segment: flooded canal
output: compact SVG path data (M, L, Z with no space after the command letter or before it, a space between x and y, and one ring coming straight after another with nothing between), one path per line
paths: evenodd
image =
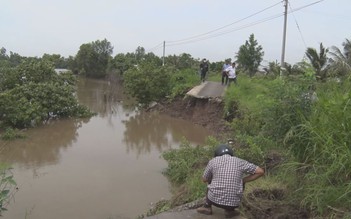
M121 93L112 97L107 93L111 89L111 85L105 81L79 79L77 95L80 102L95 111L97 115L89 119L69 119L52 122L44 126L28 130L26 139L9 142L0 141L0 161L9 163L14 168L12 172L19 189L7 207L8 211L4 212L2 219L61 219L65 218L104 219L118 219L135 218L146 211L152 202L170 198L170 184L161 172L168 165L160 156L163 151L179 147L183 136L194 145L202 144L209 133L202 127L193 124L189 122L152 113L142 113L127 105L127 99Z

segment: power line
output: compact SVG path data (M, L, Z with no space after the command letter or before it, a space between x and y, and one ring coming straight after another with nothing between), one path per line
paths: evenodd
M204 37L187 41L178 43L168 44L166 45L169 46L173 46L185 44L191 43L208 39L219 36L227 34L232 32L241 30L258 24L271 20L275 19L279 17L283 16L283 13L279 13L281 14L277 14L270 17L265 18L255 22L248 24L246 24L242 26L232 29L228 30L218 33L208 36L204 36Z
M307 48L307 46L302 33L296 18L293 12L293 10L290 2L289 1L289 6L292 12L292 14L294 18L297 28L300 34L302 40L304 44L305 48Z
M147 52L151 52L157 49L162 47L163 43L162 41L161 43L160 43L153 47L145 51Z
M200 38L199 37L196 39L186 41L177 43L170 43L172 42L176 42L181 41L183 40L173 41L167 41L167 46L174 46L192 43L208 39L226 34L236 31L244 29L261 23L275 19L284 15L284 13L281 13L274 15L257 21L252 23L241 26L234 29L227 30L222 32L207 36L205 36L205 34L197 35L200 36L204 35L204 36ZM321 0L302 6L298 8L292 10L288 12L288 14L301 10L305 8L321 2L325 0ZM188 38L191 39L191 38L192 37ZM219 29L221 28L216 28Z
M202 34L197 35L192 37L185 38L180 40L170 41L166 41L166 45L169 46L175 46L192 43L200 41L205 40L223 35L236 31L238 31L252 26L265 22L278 18L284 15L284 13L280 13L260 20L234 28L235 29L226 30L218 33L214 33L215 32L219 30L223 29L236 23L240 22L244 20L260 13L281 3L282 1L278 2L280 3L275 4L264 9L260 11L232 23ZM289 11L288 14L298 11L324 1L325 0L321 0L314 2L297 8ZM152 48L146 51L152 51L161 48L164 42L161 42ZM209 35L208 35L209 33L213 33L215 34Z
M190 37L179 40L169 41L167 42L171 43L176 43L182 41L187 41L191 39L197 38L217 31L225 28L234 24L238 23L256 15L265 11L273 7L274 7L282 2L283 1L281 1L277 3L264 9L257 12L246 17L231 23L221 27L215 29L202 34L200 34Z

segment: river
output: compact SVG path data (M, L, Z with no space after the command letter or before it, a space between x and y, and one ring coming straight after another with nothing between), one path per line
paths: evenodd
M3 219L120 219L135 218L146 211L151 204L162 199L167 199L171 197L170 184L162 172L167 167L167 163L160 156L162 152L174 148L178 148L184 137L193 145L202 144L209 133L206 129L186 121L154 113L139 112L132 107L120 88L105 81L80 78L77 87L77 97L79 101L98 114L89 119L67 119L51 122L45 125L27 130L25 139L8 142L0 141L0 161L9 163L13 168L14 178L18 185L18 190L7 206L8 211L4 212ZM111 90L117 93L111 96Z

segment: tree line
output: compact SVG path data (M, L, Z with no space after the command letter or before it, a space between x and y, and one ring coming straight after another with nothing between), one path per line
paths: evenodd
M265 94L268 100L276 95L279 101L266 103L272 110L261 109L250 114L243 108L243 119L236 122L239 131L245 133L245 139L252 140L249 153L256 153L262 158L261 148L257 148L256 137L262 130L270 134L270 140L279 138L279 143L290 144L294 156L298 158L298 167L304 166L309 174L303 177L315 186L306 188L316 194L304 200L314 206L318 203L320 192L332 183L340 194L339 199L345 204L350 190L348 170L351 165L349 161L349 135L349 96L349 83L339 84L351 76L351 42L347 38L342 44L342 50L335 46L326 49L321 42L319 49L307 48L305 60L295 64L284 63L284 69L279 62L270 62L262 74L268 81L260 81L257 86L269 82L269 88L277 92ZM66 58L58 54L45 54L41 57L25 57L13 52L7 53L5 48L0 48L0 130L4 133L13 133L9 127L20 129L39 125L53 118L76 117L87 117L94 114L87 107L80 105L74 95L76 78L74 75L97 78L104 78L113 75L121 78L126 91L145 107L151 102L183 95L190 88L199 83L198 68L200 59L194 58L189 54L171 55L165 57L165 66L161 58L152 53L146 53L145 48L138 46L135 52L117 54L113 57L113 47L109 41L105 39L81 45L76 55ZM240 66L238 72L254 79L260 67L264 54L263 49L252 34L233 58ZM331 92L323 92L324 98L320 95L320 107L320 111L312 108L315 88L320 86L323 91L333 91L334 97L328 96ZM234 101L240 97L231 98L230 92L225 100L226 117L235 113ZM0 182L0 210L9 193ZM221 71L223 62L210 62L210 71L217 73ZM250 80L240 96L251 95L247 91L254 88ZM320 168L317 175L306 164L318 164ZM66 68L72 71L59 74L55 72L55 68ZM264 111L269 113L262 120L248 118L262 115ZM0 178L7 179L13 184L12 179L4 171ZM341 141L333 142L333 138L318 138L322 136L334 136ZM331 121L325 127L320 120L324 116L325 121ZM326 160L331 168L324 174ZM318 191L316 185L323 180L324 184ZM336 146L343 152L338 154L332 148ZM299 82L290 87L288 82L295 80ZM285 76L287 80L274 81L281 76ZM333 99L338 94L338 101L326 102ZM264 91L257 93L256 98L261 97ZM330 189L330 198L336 191ZM343 177L340 181L332 177ZM316 132L325 130L322 135ZM257 139L266 142L267 138ZM338 201L334 206L341 205ZM317 141L319 148L315 148ZM325 177L320 179L315 176ZM249 96L247 100L253 99ZM324 207L329 203L324 203Z

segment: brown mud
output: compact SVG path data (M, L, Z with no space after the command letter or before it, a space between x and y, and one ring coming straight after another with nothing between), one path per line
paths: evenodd
M170 102L157 103L152 109L173 117L184 119L207 128L213 136L221 140L227 139L234 131L228 126L229 122L224 119L224 104L222 101L215 99L200 99L189 97L184 98L177 98ZM263 219L305 219L312 218L308 211L302 209L295 203L290 203L287 199L288 195L288 191L281 189L268 190L256 189L244 197L241 208L246 218ZM273 151L266 156L266 171L281 163L282 161L282 156ZM194 202L179 206L169 212L178 211L198 208L205 201L201 199Z
M216 137L222 137L230 131L230 128L226 125L227 121L223 118L224 112L223 108L224 104L221 100L217 99L201 99L190 97L183 98L177 98L169 102L158 103L153 109L170 116L187 120L204 127L209 130L212 135Z

